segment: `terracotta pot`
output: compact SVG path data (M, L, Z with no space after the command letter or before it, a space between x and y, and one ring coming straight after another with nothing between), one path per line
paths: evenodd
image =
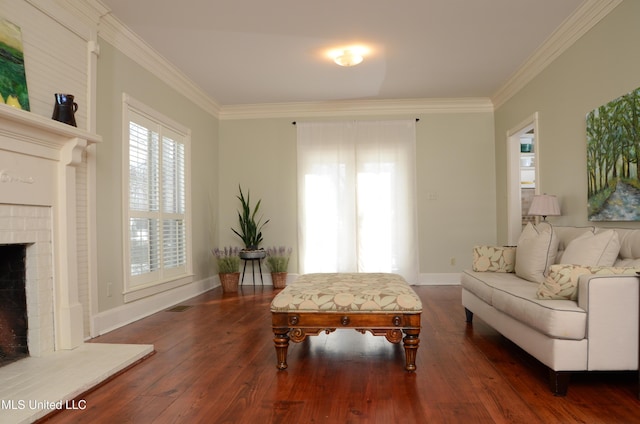
M285 287L286 286L287 272L272 272L271 274L273 285L275 289L281 289Z
M230 292L237 292L239 283L240 272L233 273L219 273L220 282L225 293Z

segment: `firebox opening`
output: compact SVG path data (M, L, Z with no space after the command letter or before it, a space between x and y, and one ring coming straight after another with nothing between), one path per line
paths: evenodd
M26 244L6 244L0 246L0 367L29 355L27 338L28 326L26 294Z

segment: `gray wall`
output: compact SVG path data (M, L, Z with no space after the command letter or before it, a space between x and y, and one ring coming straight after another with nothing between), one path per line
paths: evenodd
M410 116L421 120L417 123L417 161L420 267L420 273L444 273L457 272L471 263L471 248L475 243L495 243L495 194L494 185L493 114L489 112L472 113L439 113ZM261 198L264 217L272 220L264 229L264 246L283 245L297 248L296 128L290 123L297 119L293 117L285 119L249 119L220 121L220 180L219 223L221 245L241 245L241 241L229 229L236 226L238 183L246 190L250 188L253 199ZM393 119L394 117L359 116L351 119ZM289 271L297 272L297 256L293 255ZM336 113L336 117L323 117L323 120L349 119Z
M122 181L123 169L122 146L122 92L126 93L166 116L192 130L191 146L192 150L192 208L194 276L195 281L207 279L214 273L211 260L210 248L215 245L218 237L214 224L217 211L218 185L217 160L218 156L218 121L184 96L119 52L106 41L100 40L100 54L98 63L97 110L97 131L104 139L97 149L97 190L98 260L98 295L100 312L123 305L123 244ZM107 296L107 283L113 283L112 296Z
M585 115L592 109L640 86L640 55L636 54L640 31L640 1L626 0L525 87L493 113L435 113L401 117L420 118L417 128L417 141L420 272L424 274L457 272L470 265L472 245L483 243L504 243L506 239L506 132L534 113L539 112L539 141L541 145L541 191L559 195L564 215L552 220L563 225L587 225L586 200L586 158ZM102 40L98 74L98 132L105 140L98 148L98 271L100 312L122 305L122 208L121 94L125 92L192 129L194 270L198 281L216 274L209 251L214 246L241 245L229 228L236 226L237 192L238 184L251 191L253 197L262 199L264 216L271 220L264 232L265 244L297 247L296 132L291 122L297 118L217 120ZM394 116L366 116L350 117L337 113L324 119L388 119ZM109 281L117 288L110 298L106 294L106 286ZM297 272L297 257L294 252L290 272ZM636 222L603 225L640 227Z
M638 44L640 40L640 1L626 0L552 63L537 77L495 112L495 136L498 240L503 244L507 240L506 213L506 132L535 112L539 112L540 174L541 183L540 192L558 195L561 205L562 217L548 218L554 223L562 225L592 225L587 216L586 125L585 117L588 112L620 96L640 87L640 57ZM637 222L618 222L614 223L594 223L600 226L640 227Z

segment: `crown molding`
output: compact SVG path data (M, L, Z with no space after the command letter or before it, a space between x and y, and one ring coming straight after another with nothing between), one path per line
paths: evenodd
M195 103L216 118L229 120L234 119L289 118L340 116L425 114L454 112L463 113L493 112L493 106L489 98L426 99L370 100L319 102L300 102L232 105L220 106L189 79L177 68L158 53L142 39L127 27L99 0L88 0L100 15L98 35L141 66L186 95Z
M559 56L564 52L624 0L586 0L583 5L564 21L562 25L540 46L491 98L496 109L503 105L537 76Z
M178 68L163 57L142 39L127 27L105 7L108 12L101 16L98 28L98 35L111 44L128 57L178 91L208 113L217 118L220 112L220 106L191 80L182 73ZM99 0L92 0L97 3L103 5Z
M494 108L489 98L435 98L433 99L364 100L350 100L327 102L308 102L230 105L222 107L219 117L222 120L247 119L282 118L301 118L376 115L393 115L449 113L468 113L493 112Z
M98 35L141 66L181 92L199 106L216 118L223 120L245 119L379 115L398 115L415 114L492 112L506 102L529 83L558 57L624 0L588 0L557 29L490 98L414 99L382 100L351 100L327 102L301 102L231 105L221 106L179 70L115 17L100 0L88 0L100 14ZM39 4L41 0L31 0Z

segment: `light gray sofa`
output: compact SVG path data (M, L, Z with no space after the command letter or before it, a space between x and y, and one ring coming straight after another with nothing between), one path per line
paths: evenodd
M549 368L551 389L555 395L566 396L571 371L637 370L639 358L639 291L640 279L636 273L640 268L640 230L585 227L552 227L544 222L535 227L529 225L523 233L535 234L532 239L520 239L517 248L489 249L477 246L474 251L474 268L463 273L461 278L463 306L470 326L475 315L526 351ZM531 261L538 262L539 273L531 272ZM574 264L579 261L588 266L557 265L565 262ZM552 230L545 230L545 225Z

